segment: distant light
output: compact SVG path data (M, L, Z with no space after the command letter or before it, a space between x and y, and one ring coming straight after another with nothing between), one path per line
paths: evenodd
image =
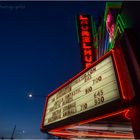
M32 98L32 94L27 95L30 97L28 98Z
M23 133L25 133L24 129L22 132Z
M109 39L110 44L112 40L110 36Z

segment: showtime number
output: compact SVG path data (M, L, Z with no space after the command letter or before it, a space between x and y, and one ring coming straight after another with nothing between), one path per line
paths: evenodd
M85 103L79 106L81 106L81 111L85 110L86 108L87 110L87 103Z
M87 94L91 92L92 92L92 87L91 86L86 89L85 90L85 94Z
M100 90L94 93L94 101L95 105L96 105L100 104L104 102L103 90Z

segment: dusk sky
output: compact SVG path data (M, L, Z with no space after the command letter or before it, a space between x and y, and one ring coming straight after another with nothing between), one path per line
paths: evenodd
M46 1L47 2L0 2L0 137L10 138L14 127L16 124L16 128L14 138L46 138L46 135L40 132L40 126L45 102L45 98L35 98L29 99L27 96L30 91L35 95L46 95L57 88L66 81L78 73L82 70L80 55L80 50L77 37L75 16L79 14L90 14L95 20L99 16L103 17L104 14L105 2L97 2L93 1L85 2L80 1L74 2L63 1L59 2L54 1L50 2Z

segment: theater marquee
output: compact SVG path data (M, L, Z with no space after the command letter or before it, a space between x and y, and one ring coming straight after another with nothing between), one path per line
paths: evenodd
M48 128L52 129L54 125L55 124L59 124L55 126L55 127L68 124L77 122L82 120L82 119L85 115L86 117L85 119L89 118L92 116L86 114L93 112L92 113L93 117L100 116L104 110L109 113L115 109L115 106L112 108L115 103L115 101L122 101L122 98L126 99L124 94L126 89L121 87L123 86L122 80L123 76L120 72L121 69L119 67L123 67L117 58L118 53L116 53L117 55L116 56L113 50L93 64L90 68L83 71L60 87L50 94L48 95L42 124L44 128L48 129ZM75 122L74 117L76 117L76 121ZM109 106L112 105L111 109ZM64 119L65 123L63 124Z
M82 63L83 69L86 68L90 67L92 64L92 63L96 61L96 49L94 45L93 39L94 37L93 38L92 25L93 24L92 21L91 16L87 15L78 15L77 18L77 29L79 41L81 56Z

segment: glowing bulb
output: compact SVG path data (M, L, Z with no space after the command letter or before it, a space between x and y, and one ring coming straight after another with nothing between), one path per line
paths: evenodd
M112 40L110 37L109 40L110 44Z
M29 94L29 98L32 98L32 94Z

